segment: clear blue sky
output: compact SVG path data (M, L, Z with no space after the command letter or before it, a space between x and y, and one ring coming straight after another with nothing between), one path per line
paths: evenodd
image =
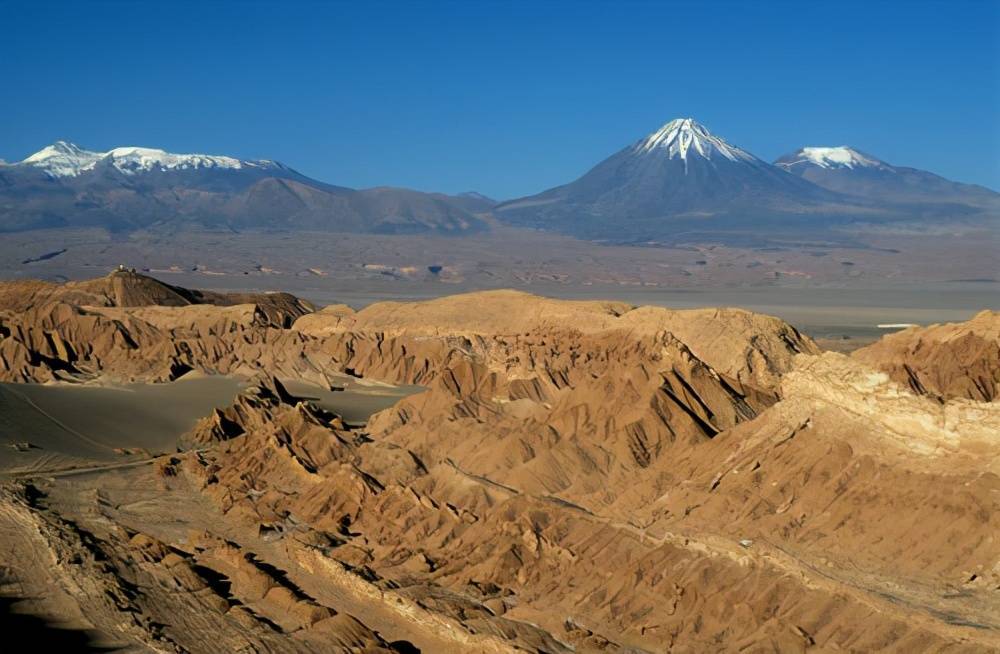
M475 189L501 199L532 193L573 179L598 161L674 117L691 115L731 142L769 160L803 145L849 144L894 163L928 169L954 179L1000 187L1000 1L866 2L489 2L225 3L213 1L109 4L0 1L0 158L16 161L58 138L93 149L140 144L177 151L278 159L319 180L350 186L392 185L451 192Z

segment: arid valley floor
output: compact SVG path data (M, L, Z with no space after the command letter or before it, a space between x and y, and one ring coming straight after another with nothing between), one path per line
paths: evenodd
M193 652L380 651L411 652L997 651L1000 641L1000 314L986 310L955 323L903 329L847 354L830 351L782 319L738 309L670 309L612 300L556 300L509 289L453 294L441 279L400 280L402 267L373 277L372 295L408 282L444 297L413 302L350 302L321 307L287 293L194 291L128 271L63 284L22 280L0 283L0 563L5 626L62 649ZM225 270L151 273L165 280L245 279L248 289L282 277L261 267L244 275ZM846 322L921 320L905 302L896 313L848 316ZM966 312L961 302L923 310ZM716 252L678 254L716 262ZM372 261L391 268L399 264L385 255ZM718 292L760 292L751 286Z
M771 1L677 0L153 2L4 0L0 10L0 654L1000 654L1000 0Z
M235 291L286 291L320 305L344 303L358 310L375 301L425 299L478 290L513 288L544 296L568 299L618 299L632 304L684 308L734 306L781 317L827 346L850 351L883 335L877 324L924 324L965 321L984 308L995 308L1000 291L1000 242L995 229L956 229L929 234L927 230L847 233L840 242L807 244L767 242L751 246L685 245L637 247L602 245L549 233L494 225L491 234L456 238L317 233L310 234L199 232L113 234L102 230L40 230L6 235L0 242L0 278L60 281L95 278L122 264L179 286Z

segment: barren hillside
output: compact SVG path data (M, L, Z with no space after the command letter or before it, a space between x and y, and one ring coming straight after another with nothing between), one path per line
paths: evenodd
M97 642L146 650L199 651L248 647L261 651L701 652L706 651L993 651L1000 647L1000 437L1000 408L995 399L996 314L984 313L969 323L898 333L850 357L820 352L811 339L778 319L735 309L677 311L612 302L567 302L508 291L466 294L417 303L377 303L357 312L340 305L313 312L303 302L266 295L198 303L192 290L150 294L124 302L113 281L95 282L34 290L30 306L18 305L11 287L0 293L0 376L9 381L108 385L123 381L163 382L194 373L238 376L248 383L232 405L210 413L178 441L181 450L79 476L56 471L7 479L0 507L0 566L34 611L88 631ZM355 427L288 387L291 379L325 386L418 384L424 388Z

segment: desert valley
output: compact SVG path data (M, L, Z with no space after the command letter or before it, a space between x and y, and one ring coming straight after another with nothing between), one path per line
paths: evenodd
M687 120L674 120L570 185L533 198L499 204L480 195L442 196L392 189L362 191L318 185L283 165L131 148L95 153L61 143L1 169L8 217L0 255L0 343L0 566L7 627L58 647L91 651L380 651L413 652L991 651L1000 647L1000 314L995 313L999 195L834 148L766 164ZM608 239L601 214L636 217ZM761 193L771 199L768 218L745 212ZM712 221L687 217L695 206L712 213ZM785 170L813 162L810 176Z
M877 326L961 321L994 304L1000 289L1000 194L982 187L952 182L929 172L890 164L849 147L805 147L770 164L716 136L693 119L674 119L600 163L580 179L534 197L499 202L477 193L449 195L386 187L358 190L311 180L283 163L128 147L97 153L60 141L0 170L0 277L67 281L97 277L122 264L176 285L241 292L282 290L321 304L345 303L357 309L377 300L427 299L467 291L512 288L565 299L611 299L677 308L736 306L780 316L829 345L846 351L870 343L885 332Z
M896 651L990 651L1000 646L997 498L1000 493L1000 313L985 311L966 322L900 331L850 355L822 351L811 338L779 319L736 309L671 310L616 302L552 300L511 290L470 293L417 302L318 307L288 294L227 294L187 290L127 270L81 283L6 282L0 288L0 362L4 483L1 510L6 595L95 651L483 651Z
M5 102L0 102L0 644L2 652L445 654L1000 652L1000 42L1000 5L995 2L564 2L404 2L11 3L0 21Z

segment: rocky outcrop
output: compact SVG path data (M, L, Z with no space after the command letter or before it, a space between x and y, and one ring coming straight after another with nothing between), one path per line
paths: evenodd
M121 644L156 652L233 651L250 648L256 651L305 652L323 651L384 653L416 651L408 642L388 642L353 616L317 601L285 578L279 569L260 564L254 553L230 542L204 534L191 534L184 549L120 525L104 525L104 531L91 531L36 503L45 494L30 484L18 483L5 488L0 496L0 524L9 542L16 542L20 548L9 553L18 563L16 582L19 588L61 611L60 621L76 620L89 631ZM41 568L30 563L43 557L49 564Z
M394 382L423 383L434 377L451 358L474 354L489 368L531 376L532 363L512 352L510 343L497 343L525 333L557 345L563 333L588 337L601 334L624 343L676 340L693 355L738 385L774 393L779 375L788 368L795 353L818 351L812 341L778 319L733 309L677 311L612 303L559 301L508 291L471 294L409 305L378 303L356 313L342 306L302 315L287 329L292 314L307 307L294 299L266 306L259 302L221 306L199 304L118 306L105 295L80 295L79 287L43 287L32 295L38 302L22 310L18 294L24 283L12 283L13 288L0 286L0 296L10 303L0 307L0 379L21 381L86 378L102 375L120 379L164 381L188 370L251 376L259 371L316 379L331 371L346 371ZM69 348L61 352L53 339ZM440 314L440 323L425 322Z
M121 270L113 272L103 278L60 284L31 280L0 283L0 309L16 312L53 303L64 303L83 307L176 307L194 305L232 306L245 304L254 305L269 325L276 327L287 327L299 317L314 310L310 304L288 293L223 293L189 289L173 286L139 273Z
M377 618L437 637L440 651L886 651L941 650L977 652L1000 648L999 585L1000 416L997 403L918 393L906 382L855 357L819 352L813 342L779 320L737 310L676 311L603 302L563 302L512 292L491 292L409 304L379 303L357 312L341 306L303 315L280 329L255 306L80 306L61 301L3 315L3 375L34 381L66 375L164 380L182 369L242 375L250 384L232 405L205 417L186 437L187 451L160 460L155 470L164 487L212 507L219 532L186 539L176 553L227 577L231 597L302 643L324 643L325 634L377 651L386 645L367 624ZM276 377L324 379L335 372L378 382L417 384L425 387L356 428L287 390ZM236 541L251 541L316 585L294 582ZM103 520L122 510L125 519L149 503L115 505L98 493L95 510ZM329 587L358 606L356 624L315 589ZM952 327L951 343L985 332L978 323ZM295 651L278 639L261 648ZM962 387L961 376L945 376L948 388ZM162 550L140 538L154 560Z
M711 309L673 310L657 307L636 307L620 302L554 300L516 291L504 290L450 296L424 302L403 303L389 302L376 303L356 313L334 307L300 318L293 327L298 331L315 335L343 332L381 333L387 336L405 334L414 337L460 337L473 341L480 336L509 336L571 331L586 334L618 331L625 338L640 338L668 332L681 341L697 356L716 369L741 382L775 388L779 375L790 366L792 356L799 352L818 353L818 349L813 342L779 319L738 309Z
M683 651L751 646L780 650L818 648L860 650L955 646L977 652L994 646L997 545L985 536L1000 527L992 511L1000 478L989 462L1000 454L995 406L959 400L943 407L894 385L886 376L838 354L800 355L784 378L778 404L730 421L711 410L720 430L710 434L690 413L709 392L695 362L681 369L682 349L662 352L678 376L649 386L675 388L677 412L656 412L665 426L686 436L652 444L652 428L629 422L618 445L608 430L596 429L636 400L618 387L584 405L562 399L574 421L568 424L549 395L588 392L587 378L615 379L623 368L575 368L563 387L512 385L472 360L456 361L420 395L385 413L362 435L314 415L307 405L280 400L276 392L252 390L253 402L239 401L230 414L245 432L189 461L188 469L227 513L271 534L301 533L304 525L326 544L324 564L363 577L391 602L400 595L430 606L468 633L501 629L495 618L536 624L582 651L673 648ZM504 624L511 646L538 645L541 634ZM513 388L523 397L490 405L484 398ZM954 626L962 620L988 629Z
M250 376L263 369L308 378L315 377L323 365L309 360L310 349L303 335L273 327L270 320L257 305L239 305L224 307L185 306L181 307L84 307L55 301L17 313L0 311L0 379L11 381L87 380L102 377L113 380L170 381L193 369L212 374L231 374Z
M677 464L676 473L687 481L644 509L642 520L654 529L698 529L758 540L832 569L831 574L846 580L848 567L866 572L889 588L898 577L926 580L928 587L962 587L972 578L985 602L990 590L1000 586L997 544L982 536L1000 528L995 510L1000 486L1000 408L995 404L952 399L943 405L912 393L883 374L840 354L827 353L819 357L800 357L782 382L782 400L755 419L724 433ZM899 584L892 593L910 591L914 602L933 603L933 598Z
M986 310L965 323L933 325L925 328L912 327L885 337L873 344L853 353L854 358L886 372L894 380L910 388L913 392L931 397L943 402L950 398L962 398L990 402L1000 398L1000 313Z
M722 372L673 332L649 327L658 312L595 304L552 307L534 314L529 296L509 294L525 307L523 330L516 319L489 333L490 301L476 296L303 317L295 329L322 337L335 358L382 379L424 383L427 389L372 419L359 445L339 432L336 442L311 435L295 446L297 429L278 419L291 449L268 454L255 428L201 462L221 493L252 469L257 492L224 492L226 510L279 522L285 510L343 541L327 553L342 565L370 570L375 584L421 598L463 592L511 619L535 623L581 650L721 647L898 649L967 643L970 652L992 646L973 628L953 626L962 620L993 627L997 545L984 536L998 528L993 516L1000 479L990 462L998 459L997 418L990 405L958 400L941 406L894 384L886 375L838 354L812 355L811 343L787 331L768 332L756 316L722 311L693 316L689 339L705 352L750 352ZM318 442L329 451L321 466L297 463ZM444 601L437 607L471 630L479 623ZM442 310L439 323L420 327L431 314L427 304ZM450 310L476 298L478 314ZM742 344L733 316L751 333ZM942 603L940 589L962 589ZM502 293L499 314L513 314ZM626 330L618 322L636 311Z

